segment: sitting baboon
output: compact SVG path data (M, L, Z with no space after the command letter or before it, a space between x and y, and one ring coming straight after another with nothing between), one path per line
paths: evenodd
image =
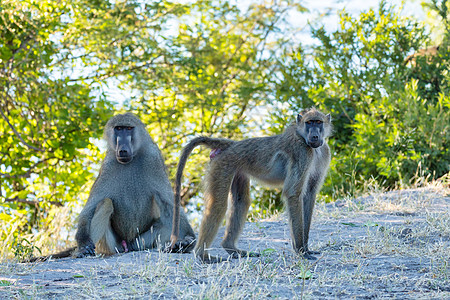
M164 246L170 239L170 231L172 226L173 194L160 150L154 142L139 119L131 113L117 115L110 119L106 125L104 136L108 144L108 149L98 177L93 186L86 205L80 214L76 240L78 245L77 256L94 255L95 244L99 252L107 254L152 248L158 245ZM181 213L181 233L182 241L175 246L187 252L193 247L195 235L184 213Z
M332 128L330 115L325 115L316 109L312 107L298 115L295 123L287 127L283 134L268 137L254 138L238 141L205 137L197 137L187 144L181 155L176 175L174 217L171 241L172 245L176 245L178 238L180 195L182 173L189 155L197 145L204 145L212 149L210 168L206 178L205 209L196 246L194 250L195 255L206 262L217 262L223 259L210 256L207 251L214 239L227 210L228 196L231 190L231 210L228 216L224 239L222 243L223 248L233 257L250 255L255 256L260 255L241 250L236 247L237 240L243 228L250 204L249 177L270 185L283 187L283 196L286 200L289 221L294 250L308 259L315 259L308 247L309 232L316 195L320 188L326 175L330 161L330 152L326 139L330 135Z
M98 176L92 187L88 200L79 217L78 229L76 234L77 248L73 254L78 257L99 253L108 254L146 249L164 245L170 241L170 232L172 228L173 194L161 153L146 130L144 125L137 117L130 113L115 115L107 122L104 132L104 137L107 142L107 152ZM181 217L181 234L182 240L173 247L176 251L189 252L195 244L195 235L183 211ZM50 256L52 257L63 257L71 255L69 250Z

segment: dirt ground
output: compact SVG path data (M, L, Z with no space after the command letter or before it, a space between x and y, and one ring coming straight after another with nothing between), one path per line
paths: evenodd
M317 204L311 232L310 249L321 251L317 261L307 261L298 257L291 248L289 229L284 215L257 222L247 223L239 244L241 248L262 253L261 257L235 259L215 265L202 264L190 254L167 254L156 251L146 251L122 254L109 257L97 257L81 259L63 259L31 264L8 262L0 263L0 299L66 299L100 298L105 299L160 299L172 298L189 299L363 299L450 299L450 189L441 187L429 187L383 193L375 193L355 199L346 199L330 204ZM227 255L219 246L223 233L223 227L213 246L213 254Z

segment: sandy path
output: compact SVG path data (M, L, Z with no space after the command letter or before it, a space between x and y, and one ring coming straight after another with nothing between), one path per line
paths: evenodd
M0 263L0 299L19 298L53 298L57 299L104 298L122 299L137 298L183 298L236 299L240 298L257 299L277 298L282 299L373 299L450 299L450 190L442 188L423 188L372 195L355 199L342 200L332 204L317 205L310 238L310 248L322 252L318 261L310 262L298 258L291 249L289 230L284 216L253 223L247 223L240 241L240 248L264 253L260 258L236 259L216 265L205 265L200 263L190 254L166 254L155 251L128 253L105 258L64 259L32 264ZM219 246L223 231L223 227L213 246L212 254L227 255Z

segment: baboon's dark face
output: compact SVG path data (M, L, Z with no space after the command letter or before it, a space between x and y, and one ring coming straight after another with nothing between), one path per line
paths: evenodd
M317 148L323 145L323 141L324 131L323 121L319 120L309 120L305 122L306 139L305 137L306 142L309 146L313 148Z
M132 161L134 155L133 150L133 135L135 128L131 126L114 126L114 134L116 145L115 152L117 161L122 164L126 164Z
M315 148L321 147L324 143L325 139L330 135L332 130L331 123L331 115L329 114L325 115L322 113L314 109L310 109L297 115L297 121L296 119L297 127L297 134L303 138L308 146Z

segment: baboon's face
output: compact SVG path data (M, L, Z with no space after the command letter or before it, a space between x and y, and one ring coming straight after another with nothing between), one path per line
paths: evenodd
M308 145L313 148L317 148L323 145L324 128L322 120L309 120L305 122L305 127L306 135L305 140Z
M316 110L305 111L303 117L300 113L297 117L297 127L298 125L297 133L302 137L303 137L307 145L313 148L317 148L323 145L326 137L328 137L331 131L331 115L325 115L320 112Z
M134 155L133 150L134 152L133 145L133 136L135 128L131 126L115 126L114 128L115 152L117 161L122 164L126 164L132 161Z

